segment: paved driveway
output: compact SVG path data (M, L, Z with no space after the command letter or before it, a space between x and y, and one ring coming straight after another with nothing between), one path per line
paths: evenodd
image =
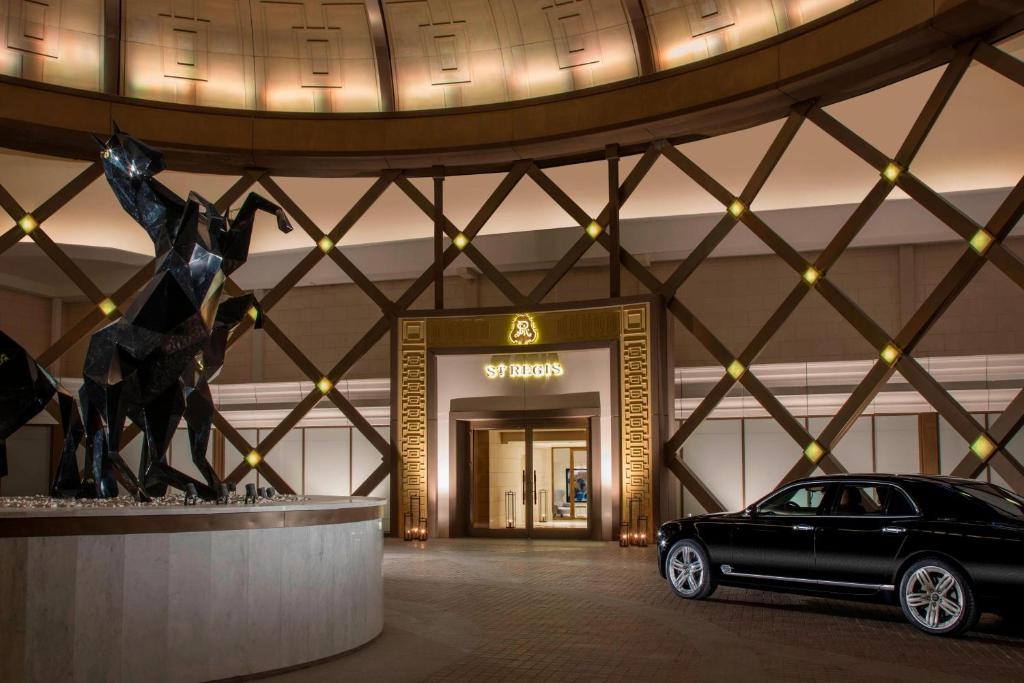
M688 602L675 597L657 575L653 549L621 549L617 545L585 542L438 539L424 545L387 540L385 544L385 631L377 640L353 654L273 680L288 681L483 681L490 680L589 681L622 680L871 681L1024 680L1024 636L996 617L986 615L977 630L960 639L928 638L905 623L896 607L773 594L739 589L720 589L706 602Z

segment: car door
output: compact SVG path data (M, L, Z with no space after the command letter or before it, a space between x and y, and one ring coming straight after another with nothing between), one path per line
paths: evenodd
M892 584L896 558L907 536L908 526L918 515L915 504L902 489L888 482L845 482L838 484L830 506L819 518L816 542L816 578L824 582L833 582L844 587L872 591Z
M820 482L795 485L783 489L760 503L745 516L735 522L728 566L722 568L722 572L739 578L773 582L791 579L799 581L813 580L815 561L815 532L820 511L827 500L831 484Z

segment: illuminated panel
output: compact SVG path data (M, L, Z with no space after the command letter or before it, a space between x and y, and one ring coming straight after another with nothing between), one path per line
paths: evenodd
M672 68L718 55L765 39L784 31L804 24L830 12L850 4L854 0L789 0L785 2L762 0L642 0L653 40L656 62L659 70Z
M260 109L311 112L379 111L381 107L372 40L364 2L333 2L329 0L260 0L254 4L253 26L256 82Z
M308 112L380 111L381 107L377 63L364 0L122 0L123 94L130 97L199 106ZM565 93L635 77L640 73L631 28L621 0L387 0L383 2L398 108L408 110L477 105ZM104 0L6 0L5 46L0 51L0 74L85 90L103 88ZM659 70L689 63L742 47L803 24L850 4L852 0L642 0Z
M236 0L193 0L189 2L169 2L157 0L125 0L123 6L125 16L124 93L128 96L190 105L238 108L251 108L254 102L251 70L246 68L249 29Z
M521 53L524 59L513 62L515 70L509 73L510 90L514 99L563 93L634 77L639 74L632 37L628 25L628 19L621 2L605 0L541 0L533 3L516 4L516 19L519 29L520 42L512 47L513 54Z
M385 5L399 109L439 108L491 103L562 93L638 76L634 46L624 10L619 0L538 0L530 2L488 2L484 0L389 0Z
M445 108L507 101L509 97L502 49L503 45L490 3L480 0L389 0L384 6L393 66L398 107L404 109Z
M5 17L4 44L0 54L0 74L73 88L95 91L101 89L102 59L103 6L101 0L6 0L3 4Z

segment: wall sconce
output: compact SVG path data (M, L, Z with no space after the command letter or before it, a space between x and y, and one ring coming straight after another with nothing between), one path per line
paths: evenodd
M982 461L988 460L997 448L995 443L984 433L981 433L971 445L971 451L975 453Z
M728 207L728 212L735 218L740 218L747 209L746 205L741 200L737 198L730 203Z
M18 220L18 224L22 231L27 235L34 231L39 225L37 220L29 213Z
M331 391L333 387L333 383L330 379L325 376L318 381L316 385L317 389L324 395L327 395Z
M980 255L983 255L991 245L994 239L990 233L983 229L979 229L972 237L969 241L969 245L974 251Z
M117 310L116 304L110 298L106 298L99 302L98 307L105 316L110 316L113 312Z
M812 286L821 278L821 273L814 266L809 266L804 272L802 276L804 282L810 286Z
M516 525L516 518L515 491L510 489L505 492L505 505L506 527L508 529L513 529Z
M739 380L746 371L746 367L738 360L733 360L727 368L728 374L735 380Z
M452 240L452 243L460 250L464 250L468 245L470 240L463 232L458 232Z
M603 230L602 226L596 221L591 221L585 228L586 233L593 239L597 239Z
M812 462L816 464L821 460L825 452L822 446L816 441L812 441L805 447L804 452L805 456Z
M891 183L895 184L904 169L894 162L889 162L883 170L881 175Z
M325 254L329 253L334 246L334 244L330 237L324 234L317 243L320 250Z
M892 366L899 358L901 354L900 349L890 342L884 347L880 353L880 356L886 364Z

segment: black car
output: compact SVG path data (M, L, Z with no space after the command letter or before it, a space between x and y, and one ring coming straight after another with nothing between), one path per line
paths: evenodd
M939 635L959 634L975 626L981 611L991 611L1018 618L1024 606L1024 498L1000 487L975 480L919 475L844 475L803 479L783 486L741 512L698 515L664 523L657 533L660 573L679 596L689 599L707 598L720 584L782 591L898 601L907 619L924 632Z

